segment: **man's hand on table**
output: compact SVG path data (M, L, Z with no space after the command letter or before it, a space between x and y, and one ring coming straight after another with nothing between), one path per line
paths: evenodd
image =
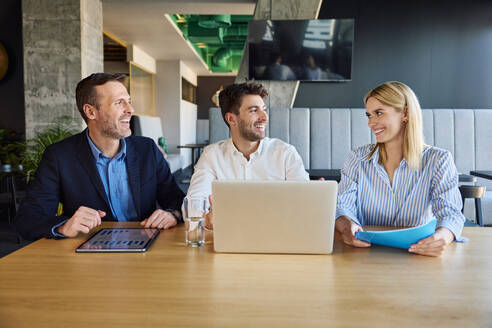
M415 244L410 247L408 251L417 254L429 256L440 256L448 245L454 240L454 234L448 229L444 227L441 227L436 230L434 234L426 238L421 240Z
M107 214L103 211L97 210L82 206L78 208L78 209L70 219L61 226L57 228L57 232L67 237L76 237L80 232L85 233L89 233L90 230L97 226L101 225L101 218Z
M167 211L162 210L157 208L148 218L143 220L140 224L146 228L169 229L177 224L177 220L173 214Z
M371 244L360 240L355 237L356 232L364 230L358 225L349 218L345 216L337 218L335 225L336 230L340 233L345 244L351 245L357 247L370 247Z

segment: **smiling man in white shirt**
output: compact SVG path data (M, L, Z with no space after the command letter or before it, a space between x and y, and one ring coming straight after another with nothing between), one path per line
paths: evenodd
M291 180L304 181L310 178L305 170L301 158L293 146L278 139L265 137L268 120L268 116L263 99L268 96L268 92L261 84L253 82L240 83L227 86L219 95L219 102L224 120L231 130L231 138L207 146L195 167L195 171L192 177L188 191L187 197L210 197L211 193L211 183L215 180ZM205 226L209 228L213 227L212 207L205 219Z

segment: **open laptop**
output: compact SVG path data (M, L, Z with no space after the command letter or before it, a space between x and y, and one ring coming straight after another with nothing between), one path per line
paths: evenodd
M214 248L216 252L247 253L285 253L330 254L333 248L334 222L338 184L334 181L305 181L301 182L287 181L214 181L212 185L214 224Z

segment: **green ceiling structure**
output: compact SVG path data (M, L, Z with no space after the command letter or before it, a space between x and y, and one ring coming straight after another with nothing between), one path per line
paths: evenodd
M217 73L234 72L238 71L248 33L248 21L252 19L253 15L192 15L174 14L169 16L182 32L184 36L193 46L212 72Z

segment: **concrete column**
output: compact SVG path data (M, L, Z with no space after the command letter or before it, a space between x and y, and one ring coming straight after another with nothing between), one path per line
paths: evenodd
M93 73L105 71L104 70L103 28L103 17L102 4L101 0L80 0L80 15L81 37L80 48L81 46L81 79Z
M316 19L318 15L321 6L322 0L258 0L255 9L254 20L266 20L270 19L274 20L289 19ZM270 94L266 102L267 107L272 108L289 108L293 105L299 84L299 81L259 81L266 87ZM241 83L248 74L249 51L246 44L244 53L237 77L236 78L236 83Z
M75 87L80 79L94 72L103 72L102 5L100 0L22 0L23 22L24 68L26 138L32 138L39 131L56 123L61 116L67 116L69 122L74 128L82 129L85 125L76 107L75 98Z

